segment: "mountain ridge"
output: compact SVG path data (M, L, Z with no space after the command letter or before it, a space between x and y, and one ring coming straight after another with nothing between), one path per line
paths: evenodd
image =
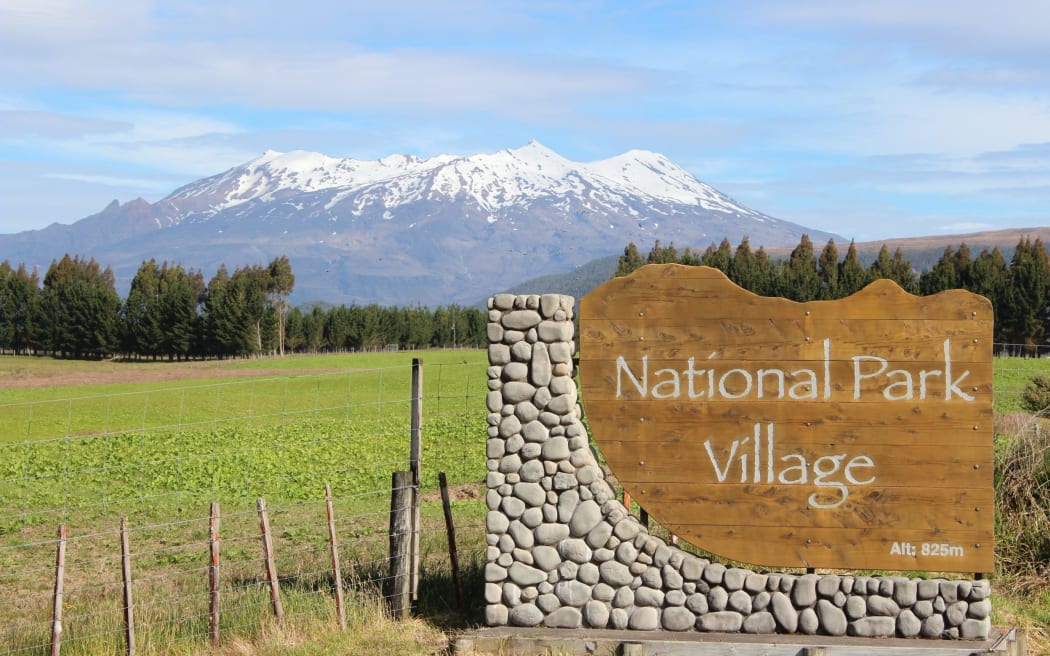
M43 268L69 251L113 267L122 294L143 259L175 261L211 276L221 262L231 268L288 255L297 279L293 300L398 305L464 304L536 275L563 272L601 256L617 253L630 241L648 246L657 240L692 246L749 235L757 243L793 245L804 232L818 241L834 235L771 217L731 199L656 152L633 150L595 162L574 162L533 141L519 148L466 156L442 155L426 158L394 154L374 160L338 158L307 151L269 151L241 165L182 186L153 204L140 199L112 205L71 225L55 225L36 231L0 236L0 251L7 258Z

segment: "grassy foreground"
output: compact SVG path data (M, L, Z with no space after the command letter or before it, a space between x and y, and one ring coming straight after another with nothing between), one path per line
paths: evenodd
M156 582L135 603L157 632L140 643L140 654L430 654L445 650L447 630L479 621L483 501L476 483L484 477L485 352L446 351L293 357L180 364L58 361L34 358L0 357L0 380L25 380L24 386L0 388L0 593L38 601L32 605L47 618L54 524L64 520L77 534L104 533L97 541L85 539L77 556L83 564L107 559L116 515L130 516L133 527L179 521L178 529L142 530L141 538L160 544L137 567ZM424 490L436 488L436 471L443 470L467 492L455 505L471 598L466 611L452 604L440 508L432 494L424 506L424 569L416 620L406 624L388 621L382 610L381 591L369 584L354 587L350 630L344 634L335 627L320 489L331 482L346 541L342 556L354 581L382 581L377 563L385 556L389 471L406 467L409 365L414 355L423 358L425 391ZM1001 514L997 535L1000 555L1011 562L996 574L994 622L1028 628L1032 653L1050 653L1050 589L1045 562L1030 562L1017 538L1026 528ZM173 615L165 596L197 585L208 501L219 498L231 516L224 520L224 556L229 558L228 576L236 582L223 600L239 610L224 618L224 642L217 652L204 639L203 601ZM1019 397L1032 374L1050 371L1050 360L997 358L995 365L997 455L1001 456L1042 423L1020 410ZM279 543L278 571L291 573L282 584L291 611L283 627L272 621L253 543L255 497L269 499ZM119 625L104 619L80 631L103 637L71 641L63 653L101 654L122 653ZM98 617L114 617L120 609L110 589L104 594L71 596L71 605L89 605ZM44 544L31 559L41 565L25 575L10 546L34 541ZM0 646L37 654L48 622L36 622L25 640L7 647L0 632ZM112 583L99 573L72 580L74 591Z

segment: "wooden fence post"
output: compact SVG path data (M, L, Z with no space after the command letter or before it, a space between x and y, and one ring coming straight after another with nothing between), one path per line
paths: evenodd
M212 645L218 646L220 639L219 569L220 539L219 533L220 521L220 509L219 502L213 501L210 508L209 537L210 560L209 569L209 595L210 599L209 620L209 633Z
M132 586L131 565L127 521L126 517L120 517L120 534L122 569L126 650L127 656L135 656L135 635L133 609Z
M66 524L60 524L57 533L55 584L53 598L53 615L51 649L51 656L59 656L63 629L62 620L64 573L67 532Z
M452 516L445 472L439 472L439 483L444 515L448 540L451 569L454 591L458 607L462 609L463 605L463 600L458 561L458 554L454 524Z
M283 625L284 613L280 597L279 584L274 561L273 548L268 514L265 499L261 497L256 501L260 520L266 572L269 583L271 600L274 613L279 625Z
M409 616L411 587L412 485L412 473L408 471L393 472L389 534L390 547L389 600L392 618L400 620Z
M421 439L423 415L423 360L415 357L412 364L412 392L410 451L410 467L413 479L412 512L411 561L411 595L413 601L418 599L419 562L420 554L421 508Z
M333 572L334 589L339 626L342 631L346 631L346 623L344 603L343 588L337 542L331 488L326 482L325 488L326 506Z

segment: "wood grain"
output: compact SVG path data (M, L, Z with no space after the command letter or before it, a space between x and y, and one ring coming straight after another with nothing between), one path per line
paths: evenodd
M588 421L601 452L626 490L659 522L699 547L735 560L773 566L988 572L993 570L992 313L988 299L958 289L923 298L910 295L888 280L877 281L847 299L804 303L757 296L734 285L719 271L705 267L651 265L600 286L580 301L581 395ZM910 554L907 544L937 552Z

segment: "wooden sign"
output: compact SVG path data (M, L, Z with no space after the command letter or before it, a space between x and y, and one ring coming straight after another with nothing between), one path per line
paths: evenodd
M612 279L582 298L580 309L580 380L585 413L599 448L623 487L664 527L702 549L730 559L766 566L979 572L993 571L993 435L992 308L988 299L959 289L916 298L889 280L878 280L847 299L802 303L758 296L735 285L715 268L649 264L627 277Z

